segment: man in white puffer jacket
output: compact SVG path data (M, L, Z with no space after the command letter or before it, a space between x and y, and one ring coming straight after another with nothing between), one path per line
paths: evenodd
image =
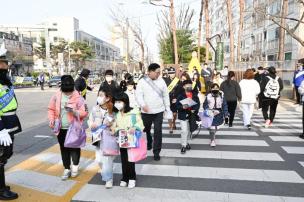
M259 95L260 91L260 87L259 83L255 80L254 79L254 73L251 69L247 69L245 73L244 74L244 79L240 81L239 85L240 85L242 97L241 104L240 106L243 113L243 117L244 125L249 130L251 130L251 118L254 110L254 106L257 100L257 96Z

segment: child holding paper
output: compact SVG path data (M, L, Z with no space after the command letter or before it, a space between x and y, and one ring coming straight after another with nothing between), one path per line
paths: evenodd
M185 154L186 150L190 150L191 148L189 142L188 144L188 140L190 136L189 116L192 112L197 114L200 106L200 102L199 100L197 91L192 89L192 81L190 80L186 80L182 82L183 88L183 90L179 96L178 95L177 101L178 119L180 120L181 128L181 154ZM187 97L189 99L191 99L186 101Z
M113 162L116 156L103 155L102 149L103 141L101 135L101 127L104 127L103 135L113 135L115 134L111 131L111 127L114 121L113 112L113 103L111 93L107 90L102 87L98 93L97 104L92 109L89 116L88 125L92 132L92 139L93 143L96 147L96 160L102 170L101 171L102 180L106 182L105 186L107 189L112 188L113 184Z
M131 109L128 95L124 93L120 93L115 96L115 102L114 106L115 116L115 123L112 125L116 132L123 131L128 131L133 134L136 130L143 131L144 126L140 115L140 111L137 109ZM120 183L120 187L127 187L131 189L136 186L136 181L135 162L130 162L128 156L128 148L120 148L121 159L122 171L122 178Z

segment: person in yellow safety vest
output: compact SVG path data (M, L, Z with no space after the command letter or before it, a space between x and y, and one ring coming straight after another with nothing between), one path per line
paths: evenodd
M75 84L75 89L81 94L84 99L86 99L87 90L91 91L94 89L92 88L88 85L88 80L90 72L91 71L87 69L83 69L80 74L80 76L76 79Z
M168 77L165 79L164 79L168 87L168 89L170 100L170 108L173 113L173 119L169 121L170 133L171 134L173 134L173 130L177 130L176 125L177 113L176 102L178 94L178 85L180 81L179 80L177 76L176 78L176 71L174 67L171 67L167 69Z
M4 168L8 160L13 154L14 134L21 132L21 125L19 119L16 114L16 111L18 107L18 104L15 96L13 87L11 82L8 76L8 61L5 57L6 51L0 50L3 54L0 55L0 200L12 200L18 198L18 194L11 191L9 186L6 185L5 180L5 172Z

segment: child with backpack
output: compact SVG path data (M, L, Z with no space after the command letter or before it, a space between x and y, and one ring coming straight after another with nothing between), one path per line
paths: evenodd
M188 144L188 140L190 137L190 122L189 117L190 119L191 114L197 114L200 107L200 103L197 90L192 88L192 81L190 80L186 80L182 82L183 88L183 90L177 99L176 105L178 113L178 119L180 120L181 128L181 154L185 154L186 150L190 150L191 148L189 142ZM181 101L186 100L184 99L189 98L195 102L196 102L196 104L192 106L188 106L187 104L182 105Z
M210 93L208 93L203 104L203 108L206 112L208 114L213 117L212 125L209 129L210 139L211 137L210 146L215 148L216 144L215 139L215 135L220 125L224 124L225 117L228 117L228 108L227 103L222 92L219 90L220 88L218 84L215 83L211 85L211 89Z
M137 109L131 109L128 95L124 93L120 93L115 96L115 102L114 106L115 116L115 124L114 122L113 127L118 134L120 130L121 131L127 131L130 133L134 133L136 130L142 132L144 127L143 122L141 118L140 111ZM121 159L122 171L122 178L120 183L120 187L127 187L131 189L136 186L136 181L135 162L130 162L128 154L130 148L120 148ZM146 141L143 145L146 146Z
M108 188L112 188L113 184L113 162L115 158L115 155L104 155L103 146L109 143L104 141L105 140L107 141L104 136L106 135L111 136L115 139L114 134L111 129L111 127L114 121L113 110L113 102L111 92L103 88L98 92L97 103L92 109L89 116L88 125L92 132L92 141L94 146L96 146L96 160L101 168L101 172L102 180L106 182L105 187ZM117 155L119 154L118 145L117 143ZM107 139L111 140L111 137Z
M265 120L265 128L267 128L271 126L275 117L277 107L279 98L280 98L280 93L283 89L283 83L281 78L276 75L276 71L275 67L272 66L268 68L268 70L269 74L264 77L263 78L261 82L261 90L262 94L261 99L262 110L263 116Z

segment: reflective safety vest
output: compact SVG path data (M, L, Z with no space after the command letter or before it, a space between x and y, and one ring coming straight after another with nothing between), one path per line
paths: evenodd
M10 88L6 86L0 84L0 116L1 116L5 113L14 110L16 110L18 106L15 96L13 88Z
M85 81L86 85L84 90L82 92L81 90L81 95L84 97L86 95L87 91L88 82L85 78Z

